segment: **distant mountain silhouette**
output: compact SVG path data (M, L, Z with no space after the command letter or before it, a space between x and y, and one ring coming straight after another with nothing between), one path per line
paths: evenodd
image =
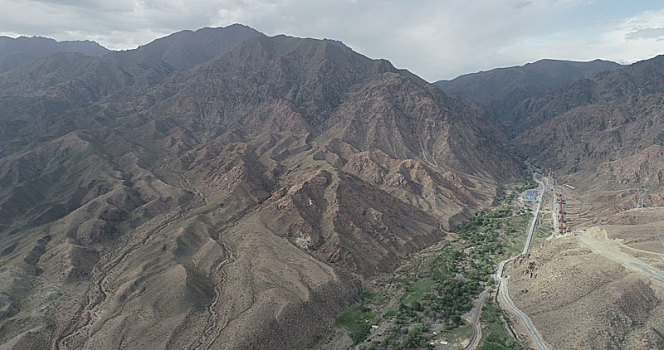
M664 157L664 122L660 113L664 98L664 56L659 56L609 72L604 72L589 78L572 83L568 87L546 95L529 98L516 107L525 118L525 125L535 125L516 139L523 150L543 164L566 173L580 173L587 183L588 187L605 186L613 189L646 186L653 188L664 186ZM597 181L597 176L601 176L604 181Z
M16 38L4 37L0 37L0 73L4 72L29 63L37 59L60 52L74 52L93 57L99 57L104 55L110 51L93 41L65 41L59 42L49 38L37 37L20 37Z
M524 130L523 115L514 110L521 102L531 97L544 95L562 88L575 81L584 79L601 72L614 70L620 68L620 65L614 62L598 60L586 62L565 61L546 59L520 66L494 69L493 70L463 75L452 80L443 80L433 83L446 92L458 95L476 102L485 107L492 117L504 124L510 129Z

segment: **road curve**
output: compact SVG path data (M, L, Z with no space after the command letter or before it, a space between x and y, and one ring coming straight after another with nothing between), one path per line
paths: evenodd
M473 335L469 344L463 350L474 350L478 346L482 336L481 333L481 325L479 321L479 317L481 313L481 310L487 295L490 288L487 286L481 294L475 307L472 311L472 317ZM537 218L541 207L544 189L544 184L533 176L533 178L539 185L541 189L537 202L538 204L532 221L529 229L523 251L522 251L521 255L527 254L531 243ZM501 263L507 262L507 260ZM501 272L501 278L502 276L502 270Z
M481 312L482 306L484 303L490 289L490 287L486 287L483 292L479 295L478 301L472 313L472 317L473 335L469 343L464 350L473 350L477 348L482 337L481 330L481 325L479 319Z
M506 306L515 314L519 317L529 332L535 342L541 350L548 350L548 348L541 337L539 333L528 316L515 306L509 295L507 279L502 276L504 265L516 257L500 262L496 273L494 274L494 278L499 284L498 294Z
M538 217L541 205L544 189L543 183L534 177L535 181L539 183L540 193L538 199L538 204L528 231L523 251L518 255L500 262L494 276L494 280L499 283L498 291L498 295L510 311L519 317L525 326L540 350L548 350L548 348L541 337L539 333L528 316L515 306L509 295L508 284L508 280L503 277L504 265L522 255L527 254L533 237L535 224Z

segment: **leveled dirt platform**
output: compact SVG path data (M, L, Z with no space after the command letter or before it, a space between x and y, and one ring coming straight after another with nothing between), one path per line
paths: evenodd
M528 257L517 261L505 270L510 279L510 293L516 305L528 314L547 342L555 349L664 349L664 340L653 329L664 331L664 283L651 275L629 266L629 262L637 261L647 268L653 268L655 273L662 271L661 257L664 247L658 235L664 233L664 208L630 210L605 219L607 225L597 226L546 241ZM589 248L586 242L597 243L598 247Z

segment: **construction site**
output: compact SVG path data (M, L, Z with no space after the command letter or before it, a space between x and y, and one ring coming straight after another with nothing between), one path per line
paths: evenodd
M644 189L632 197L632 208L607 216L596 215L588 193L579 193L572 184L559 182L554 173L549 172L543 180L545 187L541 210L537 220L538 232L533 242L534 249L528 254L506 265L504 273L509 279L509 291L514 304L527 315L551 349L647 349L664 348L664 302L664 213L664 208L644 208ZM519 319L514 318L514 327L525 344L531 342Z

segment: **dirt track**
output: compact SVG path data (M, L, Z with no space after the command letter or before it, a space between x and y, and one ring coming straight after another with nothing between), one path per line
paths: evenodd
M582 245L589 248L594 252L635 271L640 272L657 281L664 282L664 272L649 265L631 255L619 250L617 244L609 241L594 237L587 233L582 233L576 236L576 237Z
M615 348L652 349L663 347L664 343L654 330L661 326L661 320L664 314L664 307L661 302L664 298L664 272L662 268L662 244L658 236L661 232L663 208L646 208L626 211L605 219L604 225L591 227L568 234L544 240L541 248L534 250L528 257L511 264L508 271L510 278L510 294L515 304L528 315L550 345L558 349L594 348L599 349Z

